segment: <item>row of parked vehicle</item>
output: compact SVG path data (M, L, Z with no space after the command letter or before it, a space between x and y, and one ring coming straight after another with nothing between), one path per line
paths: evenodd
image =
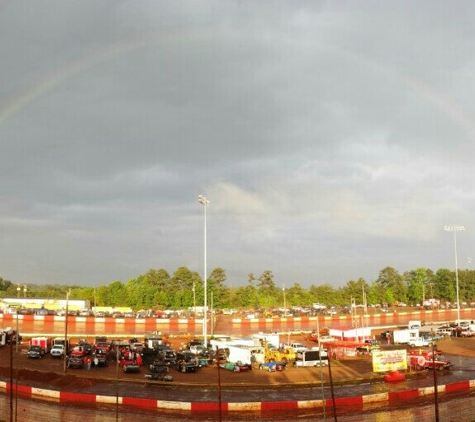
M151 348L147 347L136 339L131 339L127 341L117 340L109 340L105 337L96 337L94 344L89 343L83 339L73 346L63 338L52 339L45 337L31 338L27 357L42 359L48 354L53 358L62 358L66 356L68 368L85 368L89 366L106 366L111 362L116 362L125 373L139 372L141 367L147 368L150 372L148 377L155 379L162 377L166 380L170 380L171 376L166 376L171 367L181 372L195 372L201 367L207 365L211 355L203 349L197 354L189 350L175 351L165 344L156 344Z
M109 340L105 337L97 337L92 345L83 339L74 345L70 345L64 338L49 339L45 337L31 338L28 357L41 359L49 353L52 358L61 358L66 356L68 368L86 368L104 366L108 366L110 362L116 362L125 373L140 372L142 368L149 372L144 376L148 379L169 381L173 379L170 374L171 369L184 373L195 373L201 368L214 363L218 364L224 369L236 372L252 370L252 359L238 358L230 360L230 346L221 348L205 347L199 339L193 340L178 350L172 349L169 344L153 339L145 339L144 343L131 339L126 341L120 340ZM266 357L265 362L259 361L258 368L270 371L284 370L287 364L292 363L296 366L315 366L319 364L325 365L327 358L326 351L320 355L319 351L311 350L301 343L293 343L286 346L285 350L279 351L272 351L269 347L264 348L270 353ZM293 355L288 354L289 350L293 350Z

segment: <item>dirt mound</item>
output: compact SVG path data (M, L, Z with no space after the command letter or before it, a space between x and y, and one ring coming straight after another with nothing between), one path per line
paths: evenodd
M35 385L40 384L55 387L84 388L91 387L95 385L103 383L105 381L89 378L80 377L73 374L62 374L54 372L46 372L34 370L22 369L13 372L14 381L15 379L20 383L31 384ZM0 376L5 379L9 379L10 375L10 368L6 367L0 367Z

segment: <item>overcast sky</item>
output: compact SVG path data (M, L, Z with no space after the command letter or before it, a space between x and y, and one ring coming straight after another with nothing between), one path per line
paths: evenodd
M174 272L180 265L204 274L204 207L197 201L200 193L211 201L207 210L207 269L220 267L226 270L229 286L246 285L249 272L258 276L271 269L277 286L333 284L336 288L361 277L371 283L387 265L401 273L421 267L455 269L454 238L443 226L464 225L456 240L459 269L472 268L467 258L474 257L475 215L475 108L475 34L473 1L224 1L0 0L0 276L16 283L52 283L94 286L132 279L152 268Z

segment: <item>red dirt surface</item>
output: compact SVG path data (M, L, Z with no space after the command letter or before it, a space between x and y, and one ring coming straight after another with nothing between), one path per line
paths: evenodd
M144 375L150 372L145 367L141 368L140 373L125 373L112 362L109 366L91 370L81 369L68 369L64 374L64 361L47 356L42 359L29 359L26 353L28 345L22 344L17 353L15 344L10 351L10 346L5 346L0 349L0 377L8 382L11 376L21 384L29 384L57 390L65 388L72 390L85 388L115 380L145 383ZM276 386L284 384L305 384L320 383L321 378L325 382L329 382L329 373L328 368L296 368L290 366L283 372L271 372L255 370L247 372L235 373L231 371L220 370L221 385L253 385L258 384L272 386ZM383 375L373 373L371 359L368 355L363 357L349 357L339 361L332 361L332 375L334 383L343 383L380 378ZM206 367L201 369L196 373L182 373L170 368L175 384L213 385L217 383L217 367ZM452 338L438 341L438 348L446 355L457 355L471 357L475 357L475 338ZM307 343L310 347L316 344L307 341L304 335L295 335L292 340ZM184 339L175 339L171 346L177 349ZM13 362L13 372L10 366L11 357Z

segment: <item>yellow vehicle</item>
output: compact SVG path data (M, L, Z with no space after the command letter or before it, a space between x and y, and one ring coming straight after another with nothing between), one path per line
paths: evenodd
M274 347L270 345L264 341L262 346L264 347L265 353L265 362L281 362L286 364L296 361L297 356L294 350L290 348L280 349Z

